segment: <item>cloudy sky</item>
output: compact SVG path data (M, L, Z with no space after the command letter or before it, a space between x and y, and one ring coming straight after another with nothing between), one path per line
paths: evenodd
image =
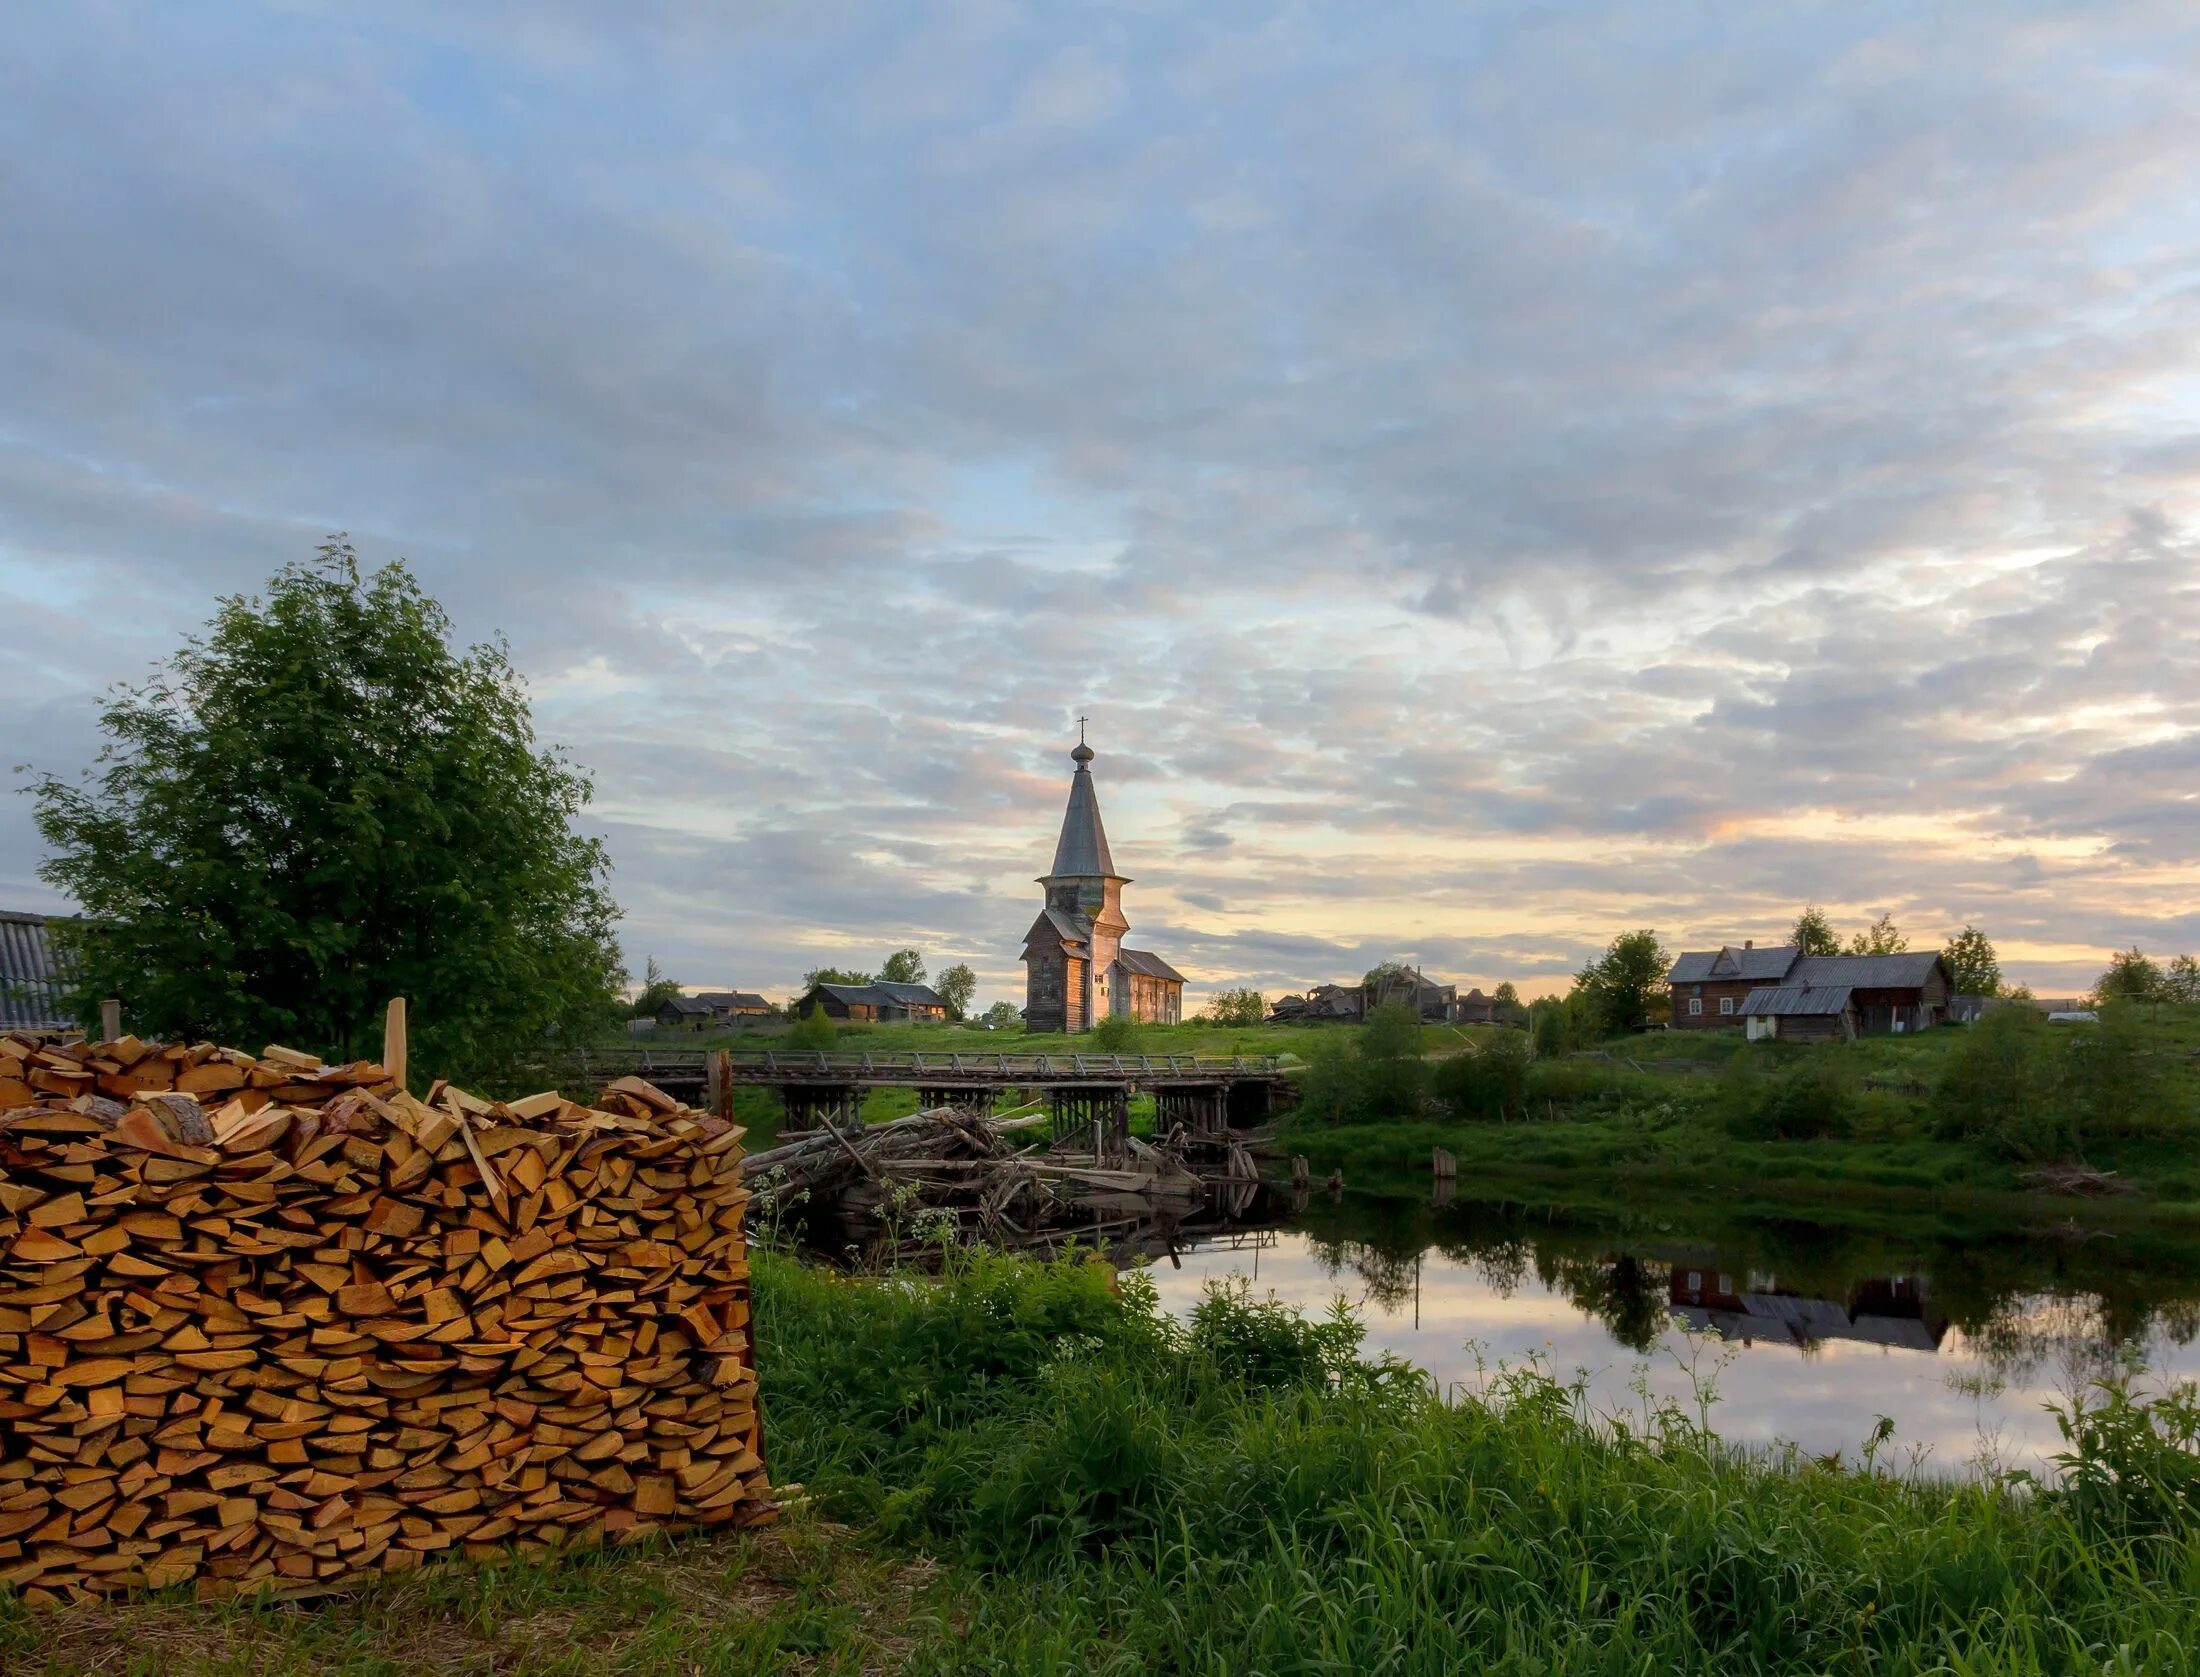
M70 770L96 746L95 699L331 530L416 569L470 638L508 635L544 728L594 771L629 953L690 982L787 988L803 968L913 944L1014 994L1081 713L1092 716L1101 794L1135 932L1194 979L1295 989L1403 953L1451 979L1549 989L1620 928L1652 925L1675 947L1778 934L1810 898L1850 926L1890 909L1921 943L1975 920L2036 985L2089 981L2110 947L2200 948L2200 14L2188 4L1162 5L145 5L81 2L0 14L0 764ZM24 797L0 806L0 906L52 907Z

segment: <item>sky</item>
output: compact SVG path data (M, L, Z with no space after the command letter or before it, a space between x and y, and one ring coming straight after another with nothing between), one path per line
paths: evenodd
M693 985L789 990L812 965L870 965L905 943L1014 1000L1083 714L1133 934L1192 980L1283 993L1404 956L1457 983L1551 991L1620 930L1652 926L1673 949L1777 937L1812 900L1848 930L1889 911L1921 946L1975 922L2043 993L2090 983L2111 949L2200 950L2200 14L2187 4L1184 4L274 5L81 3L0 11L0 761L73 774L96 752L102 692L142 678L231 595L344 530L369 564L407 561L470 640L507 637L542 731L592 772L627 957ZM25 796L0 795L0 907L55 908Z

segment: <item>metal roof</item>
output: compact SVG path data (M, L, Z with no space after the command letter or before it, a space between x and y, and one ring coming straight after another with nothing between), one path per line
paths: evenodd
M1122 878L1115 870L1099 812L1094 784L1088 765L1092 752L1080 745L1075 770L1057 848L1048 878Z
M1848 985L1807 985L1799 984L1754 990L1743 998L1737 1012L1738 1017L1783 1017L1840 1015L1849 1009L1852 993Z
M1151 952L1122 948L1118 954L1125 968L1135 974L1176 982L1180 984L1184 982L1182 975L1159 956Z
M63 1000L69 977L65 962L59 962L45 931L50 917L26 912L0 911L0 1029L64 1030L77 1024L64 1010Z
M1670 983L1702 983L1719 979L1734 980L1775 981L1787 976L1799 953L1797 946L1776 945L1759 947L1724 947L1718 950L1687 952L1677 958L1669 974Z
M1943 958L1935 951L1877 955L1806 956L1788 976L1791 982L1812 984L1843 984L1862 989L1902 989L1919 987L1926 983Z

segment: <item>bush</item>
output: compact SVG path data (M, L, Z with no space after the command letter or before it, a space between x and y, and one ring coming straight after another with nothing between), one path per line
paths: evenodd
M2076 1150L2076 1131L2064 1103L2064 1057L2068 1047L2031 1007L2008 1007L1990 1011L1966 1031L1946 1058L1929 1102L1937 1133L1945 1137L1982 1141L2011 1158L2026 1160L2067 1156Z
M1107 1053L1126 1053L1134 1050L1138 1040L1137 1023L1128 1013L1111 1013L1096 1023L1089 1034L1094 1050Z
M1852 1132L1859 1110L1859 1084L1845 1056L1831 1049L1816 1050L1766 1077L1758 1069L1755 1057L1746 1049L1736 1055L1722 1081L1720 1109L1729 1132L1744 1139L1806 1140L1839 1137Z
M1400 1003L1378 1007L1349 1050L1340 1044L1324 1043L1314 1051L1301 1086L1300 1109L1305 1115L1332 1125L1420 1115L1426 1103L1427 1069L1420 1057L1420 1024L1414 1010Z
M1433 1078L1436 1096L1452 1117L1464 1121L1508 1120L1524 1116L1532 1051L1525 1034L1509 1029L1489 1033L1473 1051L1452 1057L1438 1064Z
M798 1017L781 1039L782 1045L788 1049L810 1051L828 1051L834 1046L838 1034L835 1022L820 1008Z

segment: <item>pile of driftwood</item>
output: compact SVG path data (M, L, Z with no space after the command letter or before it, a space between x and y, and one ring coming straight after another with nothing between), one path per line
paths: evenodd
M380 1064L325 1065L308 1054L120 1041L59 1046L0 1036L0 1578L34 1603L196 1579L202 1592L314 1588L356 1572L403 1570L440 1551L538 1550L676 1526L768 1517L749 1323L740 1130L628 1078L585 1109L551 1092L499 1105L439 1084L416 1100Z
M750 1158L749 1177L761 1211L782 1222L805 1221L815 1239L818 1214L837 1220L848 1241L873 1258L908 1256L945 1241L1019 1248L1051 1246L1071 1239L1104 1240L1202 1202L1209 1187L1172 1153L1132 1138L1124 1165L1055 1158L1024 1144L1024 1134L1047 1124L1045 1117L999 1120L947 1107L856 1130L820 1129ZM1240 1149L1236 1173L1256 1174Z

